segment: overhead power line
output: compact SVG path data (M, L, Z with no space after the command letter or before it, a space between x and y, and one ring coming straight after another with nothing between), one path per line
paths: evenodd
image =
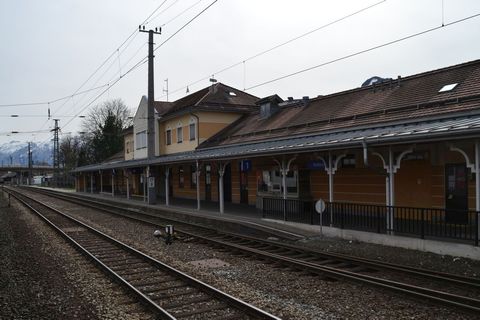
M21 103L13 104L0 104L0 107L6 107L25 106L46 105L52 104L63 100L69 99L75 96L80 95L108 86L108 84L104 84L104 85L99 86L86 90L72 94L68 96L62 97L54 100L42 102Z
M328 65L344 60L378 49L388 46L410 39L444 28L478 17L480 13L479 13L460 19L431 28L403 37L394 40L359 51L319 64L288 74L279 77L263 82L257 84L247 88L244 90L249 90L290 77L309 71Z
M109 88L103 91L98 95L95 98L82 108L80 110L75 116L76 118L80 114L87 108L90 106L112 87L116 84L127 75L148 61L148 57L144 57L125 73L120 77L112 83L111 83ZM191 19L183 25L176 31L164 41L153 50L155 51L166 43L170 40L182 30L191 23L195 20L202 14L206 11L214 4L219 0L215 0L202 10ZM74 120L72 117L68 122L61 127L64 128Z
M86 90L80 91L93 77L98 71L102 69L109 60L116 55L121 48L133 37L137 35L137 28L130 34L126 38L105 60L101 63L73 93L60 98L54 99L48 101L32 102L24 103L4 104L0 104L0 107L30 106L54 104L55 103L64 100L104 87L109 84L106 84ZM140 24L146 24L151 17L162 7L167 0L164 0L155 10L148 15L148 17ZM122 50L124 51L127 46Z
M154 50L155 51L161 47L181 31L187 26L195 20L202 14L217 2L219 0L215 0L197 14L181 27L175 32L171 35L164 41L157 46Z
M373 8L387 1L388 0L383 0L373 4L356 11L348 14L325 24L306 32L292 38L267 49L259 52L242 60L221 69L215 72L210 73L209 75L188 84L182 87L169 92L171 94L173 94L186 89L187 87L192 86L206 80L210 79L212 74L216 75L222 73L240 65L245 64L245 62L252 60L268 53L284 46L298 40L303 38L311 34L343 21L354 16Z

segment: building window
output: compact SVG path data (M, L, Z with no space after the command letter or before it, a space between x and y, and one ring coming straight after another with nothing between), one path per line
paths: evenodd
M184 188L184 173L183 166L180 166L178 171L179 179L179 188Z
M347 155L341 160L342 168L355 168L356 162L355 155L351 154Z
M172 134L171 129L167 129L166 132L166 145L171 145L172 143Z
M139 149L146 148L147 146L147 137L146 130L136 133L136 147L137 151Z
M178 128L177 126L177 143L182 143L183 141L183 127L179 126Z
M194 119L193 118L190 120L189 129L189 140L191 141L196 140L196 132L197 128L196 127L196 123Z
M258 192L274 194L283 194L282 183L282 176L280 170L257 170L257 176ZM286 180L286 189L288 195L294 196L298 195L298 170L291 170L287 173Z
M196 165L191 165L191 188L196 188L197 184L197 178Z
M126 141L125 144L126 155L127 154L131 153L130 152L130 141Z

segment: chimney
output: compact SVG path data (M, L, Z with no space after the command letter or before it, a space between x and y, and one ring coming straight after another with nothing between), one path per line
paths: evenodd
M215 94L217 91L217 81L216 79L212 77L212 78L209 79L209 80L212 84L209 89L209 93Z
M303 96L302 99L303 105L306 106L309 104L309 96Z
M398 75L397 80L397 86L400 87L401 85L401 77L402 76Z

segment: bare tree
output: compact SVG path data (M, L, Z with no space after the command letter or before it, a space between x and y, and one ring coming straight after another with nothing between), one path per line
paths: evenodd
M84 158L86 163L98 163L119 152L123 149L123 143L122 130L132 124L131 112L120 98L106 101L92 109L82 123L82 129L85 133L84 138L86 145Z

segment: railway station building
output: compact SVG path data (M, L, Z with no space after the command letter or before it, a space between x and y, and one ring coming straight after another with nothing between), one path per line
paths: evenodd
M223 213L227 202L259 210L267 218L347 228L351 225L366 231L433 234L442 228L478 243L478 213L480 209L480 181L477 177L480 167L480 60L404 77L371 78L360 87L324 96L282 99L279 95L259 98L219 82L173 102L155 101L155 146L147 145L147 98L142 97L132 126L124 132L125 152L102 163L75 169L77 191L110 193L115 196L146 201L153 198L156 203L170 205L174 199L188 199L199 210L205 202L218 204L218 210ZM316 213L314 203L320 199L324 199L323 214ZM147 158L147 148L155 148L155 158ZM154 197L147 197L149 192L154 192Z

